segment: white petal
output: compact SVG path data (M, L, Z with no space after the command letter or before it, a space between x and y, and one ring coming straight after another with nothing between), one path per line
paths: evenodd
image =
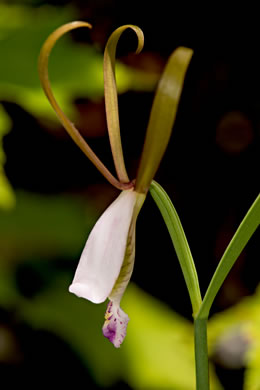
M126 191L122 191L118 198L111 204L98 220L90 234L82 254L72 283L68 290L78 296L89 300L95 303L100 303L106 300L110 293L118 277L124 259L129 229L131 224L136 201L138 194L130 189Z

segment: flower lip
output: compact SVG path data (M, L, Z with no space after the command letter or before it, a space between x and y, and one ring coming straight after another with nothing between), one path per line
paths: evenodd
M107 310L105 316L105 320L106 320L102 329L104 336L117 348L119 348L123 341L126 335L126 331L129 320L128 315L118 306L120 305L114 304L111 300L107 306Z

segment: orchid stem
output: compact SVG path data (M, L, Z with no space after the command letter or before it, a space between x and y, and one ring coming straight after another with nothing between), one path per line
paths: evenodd
M207 336L207 318L202 319L198 318L194 320L194 333L195 351L196 373L196 390L209 390L209 370L208 359Z

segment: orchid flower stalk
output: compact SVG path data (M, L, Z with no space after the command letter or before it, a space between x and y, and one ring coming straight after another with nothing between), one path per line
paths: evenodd
M144 42L143 33L139 27L132 25L124 25L113 32L109 39L104 52L104 86L107 123L110 142L117 178L109 171L95 154L81 135L75 126L66 116L59 106L51 90L48 73L48 59L52 49L59 38L69 31L81 27L91 28L90 24L80 21L76 21L62 26L53 32L46 40L41 50L39 58L39 74L43 89L62 124L74 141L109 182L121 192L118 197L108 208L99 219L90 234L84 248L69 291L79 296L96 303L104 302L108 297L109 301L105 317L105 323L103 327L103 333L116 347L120 346L124 339L129 318L127 314L121 309L120 304L123 294L128 284L133 270L135 255L136 220L146 197L152 180L156 173L168 143L174 122L186 71L192 56L192 50L182 47L175 50L168 61L157 88L149 122L144 145L136 178L129 180L124 161L120 132L115 71L115 61L117 44L123 32L127 29L133 30L137 37L138 43L136 53L142 50Z

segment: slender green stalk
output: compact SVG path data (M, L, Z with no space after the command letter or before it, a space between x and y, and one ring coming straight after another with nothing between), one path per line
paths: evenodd
M162 215L170 235L179 260L188 290L192 305L194 317L201 307L201 296L198 278L196 270L192 256L184 231L177 213L171 201L166 193L160 185L153 180L150 187L150 192L158 207Z
M196 318L201 306L201 296L198 278L196 270L192 256L184 231L177 213L172 203L167 194L159 184L154 181L152 181L150 188L150 192L158 207L162 215L170 235L181 266L192 304L194 320L194 336L195 348L196 376L197 390L209 390L208 360L207 341L207 319Z
M260 223L260 193L247 213L243 220L239 226L232 239L225 251L213 276L204 298L202 305L198 314L197 318L208 318L211 307L216 295L232 267L249 240L258 227Z
M196 390L209 390L209 380L208 359L207 336L207 319L201 319L197 318L194 322L194 331L195 351L196 373Z

